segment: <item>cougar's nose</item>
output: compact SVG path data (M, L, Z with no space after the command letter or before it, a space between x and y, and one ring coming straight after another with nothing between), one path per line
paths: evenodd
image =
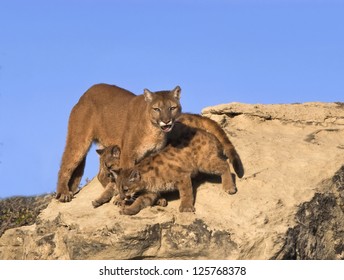
M162 125L171 125L172 124L172 120L163 120L161 121Z

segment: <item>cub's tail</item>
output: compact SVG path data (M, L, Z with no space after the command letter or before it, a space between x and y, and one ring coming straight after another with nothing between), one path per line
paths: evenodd
M241 178L244 176L244 168L241 159L234 146L228 138L225 132L218 123L214 121L209 118L199 115L195 114L183 113L178 119L178 121L188 126L205 130L207 132L212 134L219 140L223 147L223 151L225 155L229 160L233 166L234 169L238 177Z

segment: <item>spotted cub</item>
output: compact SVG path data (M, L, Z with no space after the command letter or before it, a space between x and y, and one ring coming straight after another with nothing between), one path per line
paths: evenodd
M119 147L117 145L113 146L110 146L103 149L97 149L96 151L98 154L100 163L99 172L97 176L98 179L104 188L104 190L100 196L91 203L96 208L100 206L105 203L109 202L113 197L118 195L118 190L116 186L116 182L115 178L116 174L119 170L120 162L120 156L121 152ZM155 204L161 206L167 206L167 200L163 198L156 199L154 194L154 201L151 200L151 195L147 195L145 196L141 196L136 198L132 198L131 202L136 199L144 204L151 203L151 205ZM115 198L115 204L122 204L123 202L119 198Z
M120 150L118 146L110 146L103 149L97 149L96 152L98 153L100 162L99 167L99 171L97 177L100 182L104 188L103 192L96 200L92 201L92 205L96 208L105 203L109 202L112 198L114 196L118 194L113 173L114 171L118 171L120 164Z
M122 205L121 214L132 215L136 214L143 208L153 205L154 201L159 198L161 193L178 190L181 202L179 209L180 212L194 212L194 198L191 178L195 176L198 172L220 175L222 179L222 183L224 191L230 194L235 194L237 190L232 178L229 165L227 158L224 154L224 148L215 136L203 130L189 127L181 123L176 123L173 133L169 135L168 145L160 152L145 158L132 168L121 170L115 172L116 182L120 195L120 199L130 199L138 194L144 197L148 195L149 199L136 200L130 205Z

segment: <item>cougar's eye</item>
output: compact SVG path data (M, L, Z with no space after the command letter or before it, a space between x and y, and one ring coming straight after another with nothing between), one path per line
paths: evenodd
M177 107L175 106L173 106L168 109L171 111L173 111L177 109Z
M154 108L152 109L156 112L160 112L161 111L160 108Z

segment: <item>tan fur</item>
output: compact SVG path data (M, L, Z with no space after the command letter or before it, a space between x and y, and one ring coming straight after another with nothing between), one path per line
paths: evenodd
M152 205L149 201L153 201L163 192L167 192L175 190L179 191L181 202L179 209L182 212L190 212L195 211L194 204L193 190L191 179L199 172L221 175L223 188L227 193L234 194L237 190L232 178L229 165L223 153L223 147L217 138L213 135L203 130L189 127L181 123L176 123L173 133L169 134L168 146L160 152L144 159L132 168L121 170L116 179L117 185L122 199L131 197L137 194L149 195L151 200L137 200L132 205L123 207L122 212L124 214L132 215L137 213L143 208Z
M187 114L181 114L180 95L181 89L177 86L173 91L162 91L153 93L146 89L142 95L136 95L122 88L105 84L98 84L90 88L80 99L71 112L69 120L66 144L61 163L58 178L56 198L63 202L69 202L77 191L84 171L86 156L93 141L103 146L119 145L122 150L120 165L126 168L131 167L147 155L161 150L166 144L168 132L173 126L176 119L189 126L201 128L215 135L224 147L225 153L231 161L238 176L242 178L244 171L239 156L224 132L218 124L208 118L197 115ZM108 186L105 179L102 183L104 187Z
M104 146L120 145L122 151L120 163L122 167L130 167L149 153L158 151L165 146L167 133L172 127L176 118L180 115L181 110L180 101L180 88L178 87L171 91L164 91L153 93L147 90L140 96L118 87L105 84L99 84L90 88L80 99L71 112L69 120L66 144L59 171L56 198L63 202L69 202L77 191L84 169L87 153L94 140Z
M118 146L112 146L102 149L98 149L97 152L100 156L100 166L98 176L99 181L101 182L105 189L103 193L96 199L92 203L94 207L98 207L103 204L109 202L118 192L115 182L114 175L120 168L120 150ZM178 121L189 126L196 128L198 127L214 134L220 140L225 155L230 158L236 172L240 178L243 174L243 167L240 158L235 149L225 133L217 123L203 116L192 114L182 114ZM162 206L168 205L166 199L160 197L153 193L154 194L146 194L138 196L136 199L135 205L151 205L156 204ZM177 126L168 137L168 141L175 141L179 139L179 137L183 136L184 126ZM124 204L117 196L114 203L119 204ZM126 212L130 211L129 207Z
M244 168L241 159L234 146L229 139L226 134L224 130L220 127L218 123L206 117L200 115L192 114L182 114L178 119L178 121L190 127L203 129L207 132L212 134L219 140L223 147L223 152L228 158L233 166L234 169L239 178L242 178L244 174Z
M97 177L100 182L104 188L104 192L96 199L92 203L93 207L98 207L103 204L109 202L112 198L114 196L118 194L115 182L115 179L113 175L112 170L117 171L119 170L120 162L120 150L118 146L110 146L102 149L97 149L96 151L99 156L99 171Z
M119 146L115 145L96 150L99 156L100 163L99 166L99 172L97 176L99 180L104 188L104 190L99 197L92 202L92 204L95 208L100 206L105 203L109 202L112 198L118 194L118 190L116 186L116 179L115 181L116 171L118 174L120 167L120 151ZM156 204L162 206L167 206L167 201L163 198L159 198L157 199L154 195L153 200L151 195L147 195L145 196L141 196L136 199L144 201L150 201L151 205ZM118 199L120 198L116 196L115 203L116 204L124 205L122 200Z
M96 152L98 153L99 157L99 171L97 177L102 186L105 187L111 182L113 182L113 176L111 171L115 171L119 169L120 167L120 150L118 146L111 146L101 149L97 149Z

